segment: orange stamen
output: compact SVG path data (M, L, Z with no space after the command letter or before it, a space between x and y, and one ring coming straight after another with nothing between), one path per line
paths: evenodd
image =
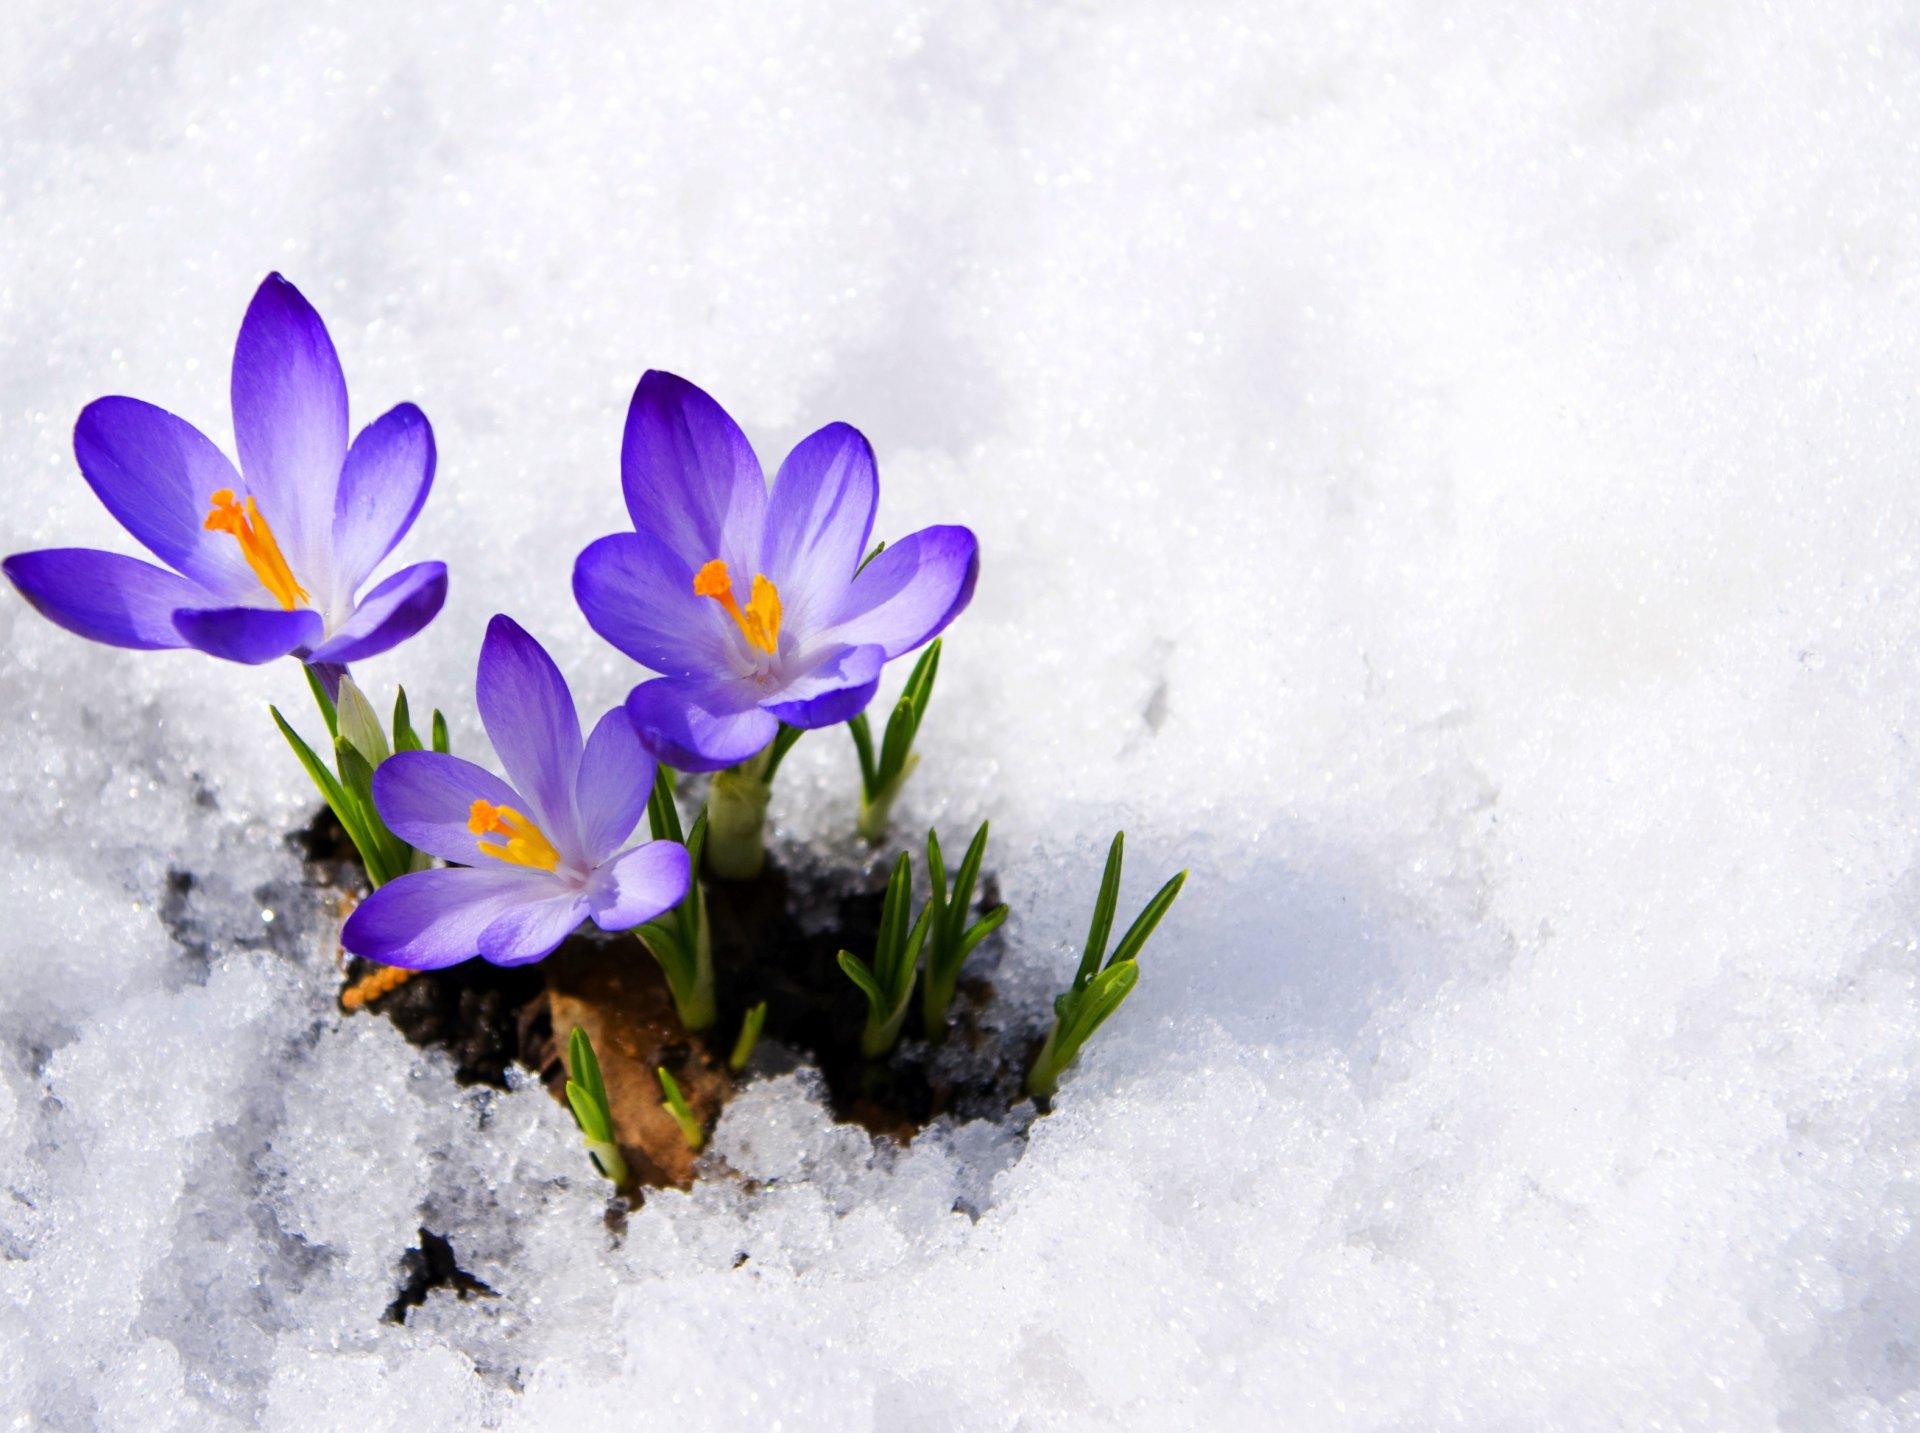
M254 498L248 495L243 509L231 489L221 489L212 494L210 510L204 524L206 530L227 532L235 538L247 563L265 588L287 610L292 610L310 596L296 581L265 519L259 514Z
M470 808L469 828L479 839L476 844L481 853L509 863L553 872L560 862L559 854L541 830L513 808L495 805L477 798ZM505 838L497 841L490 837Z
M782 617L782 610L777 587L763 575L755 574L748 607L743 612L734 596L729 570L725 560L715 559L705 564L695 576L693 586L694 594L716 600L736 623L749 644L770 655L776 652Z

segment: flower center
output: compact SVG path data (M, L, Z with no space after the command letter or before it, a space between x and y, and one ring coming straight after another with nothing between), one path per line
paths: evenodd
M695 594L716 600L736 623L749 644L770 655L776 652L782 617L782 609L776 585L763 575L756 574L753 580L750 600L744 612L735 599L727 564L724 560L715 559L705 564L694 577L693 588Z
M475 843L481 853L512 864L549 871L557 870L559 854L540 829L511 807L494 805L482 799L476 799L470 808L469 829L480 839Z
M235 538L247 563L265 588L287 610L293 610L310 595L296 581L266 521L260 514L252 496L247 496L243 509L231 489L220 489L211 496L211 508L204 522L205 530L227 532Z

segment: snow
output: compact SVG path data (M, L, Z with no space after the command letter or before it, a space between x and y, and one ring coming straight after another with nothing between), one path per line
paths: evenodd
M281 839L314 804L264 709L306 710L299 672L89 647L0 596L0 860L0 1417L45 1428L1083 1428L1910 1427L1920 1423L1916 931L1920 900L1914 401L1920 362L1920 30L1892 3L1784 7L830 3L543 7L24 3L0 52L0 548L127 544L73 468L70 424L102 392L158 401L227 442L227 358L252 286L280 268L319 305L343 354L357 423L410 398L436 425L441 475L402 557L449 560L453 596L429 632L359 674L454 715L457 749L483 750L470 689L484 619L505 609L550 647L595 711L634 679L571 606L572 556L621 521L616 462L623 405L645 366L688 375L739 415L769 461L818 424L853 421L880 453L883 536L963 520L983 538L980 595L952 634L899 829L995 822L990 862L1014 911L1003 993L1038 1006L1071 968L1111 831L1128 830L1127 904L1191 866L1133 999L1093 1043L1025 1144L996 1125L942 1126L902 1152L832 1123L804 1073L762 1082L728 1110L715 1144L744 1175L653 1198L615 1241L566 1112L537 1088L469 1091L380 1019L337 1014L334 930ZM773 802L784 848L844 843L857 795L851 744L829 732L795 749ZM493 1300L433 1292L403 1327L381 1321L421 1225L444 1232Z

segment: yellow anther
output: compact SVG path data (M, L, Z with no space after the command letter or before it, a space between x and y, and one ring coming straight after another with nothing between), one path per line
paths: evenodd
M288 611L307 601L309 594L296 581L266 521L259 513L253 496L247 496L243 509L231 489L221 489L212 494L210 510L204 524L206 530L227 532L235 538L247 563L265 588Z
M768 654L776 652L782 618L782 610L777 587L763 575L755 575L747 608L743 612L734 596L730 575L725 560L715 559L706 563L694 577L693 589L696 595L714 599L733 618L749 644Z
M560 862L559 854L540 829L511 807L494 805L482 799L476 799L470 808L469 828L479 839L476 844L481 853L509 863L549 871L555 870Z

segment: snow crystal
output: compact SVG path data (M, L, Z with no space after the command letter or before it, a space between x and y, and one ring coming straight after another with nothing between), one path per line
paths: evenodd
M751 1085L715 1131L714 1175L610 1226L567 1112L538 1088L469 1090L378 1018L337 1013L336 923L283 840L314 807L264 708L309 711L298 672L88 647L0 594L0 850L11 873L0 954L0 1420L61 1429L547 1428L1910 1427L1920 1422L1916 948L1920 863L1914 406L1920 359L1920 38L1897 6L1606 5L813 3L629 7L127 4L16 6L0 56L0 548L128 544L74 470L70 424L102 392L157 401L227 442L227 356L248 296L267 269L286 271L330 322L360 422L407 398L435 422L440 478L402 557L449 560L452 597L430 631L360 674L453 715L457 749L483 750L470 689L484 619L506 609L546 643L596 711L634 679L570 604L572 556L623 521L615 467L625 399L648 365L688 375L739 415L767 458L830 419L865 429L882 463L881 536L962 520L983 538L978 600L953 631L898 830L995 828L989 863L1013 909L1001 997L1036 1010L1071 968L1112 830L1128 830L1128 906L1184 865L1193 877L1144 959L1142 984L1032 1127L942 1123L904 1150L835 1124L804 1070ZM851 744L830 731L796 747L774 797L779 849L845 855L857 792ZM439 1286L387 1319L422 1229L444 1236L479 1292Z

